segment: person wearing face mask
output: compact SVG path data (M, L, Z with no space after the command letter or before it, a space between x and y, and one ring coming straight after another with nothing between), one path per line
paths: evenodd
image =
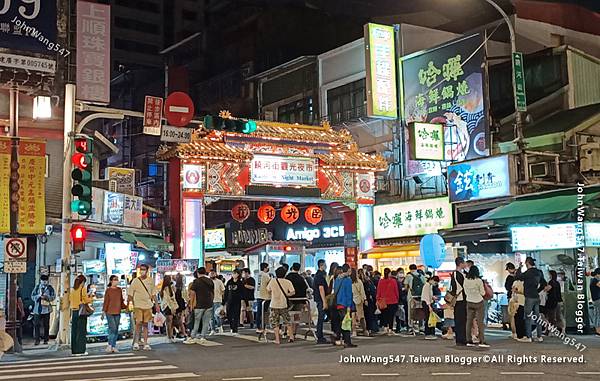
M119 278L115 275L111 275L109 279L109 287L105 290L102 314L103 321L106 318L108 326L108 343L105 351L108 353L114 353L119 352L116 346L117 342L119 327L121 312L121 310L126 309L127 307L124 302L123 291L119 285Z
M148 323L152 318L152 311L155 307L156 299L155 281L148 274L149 266L143 263L140 267L140 276L136 278L132 281L128 291L128 299L133 302L134 311L135 327L133 342L133 350L140 350L139 338L142 332L144 341L143 350L151 350L148 340Z
M34 345L39 345L42 339L44 344L48 344L49 336L49 326L50 314L52 310L51 302L55 299L56 296L54 288L48 282L49 276L44 274L40 276L40 283L36 286L32 292L31 297L34 303L33 310L33 333L35 341Z
M409 272L405 279L405 285L407 292L407 297L409 309L408 315L409 327L415 332L419 332L419 325L414 323L415 318L417 315L416 309L421 308L420 296L421 296L424 283L423 279L418 272L416 264L411 264L409 267Z
M439 276L431 276L423 286L421 297L421 301L423 308L425 312L425 340L434 340L438 338L435 335L435 327L429 327L428 321L430 314L435 313L433 310L434 299L433 288L438 285L439 281Z
M230 324L231 334L235 336L238 335L238 331L240 320L241 306L243 295L243 283L241 277L241 273L239 269L235 269L232 273L232 277L227 282L225 286L225 297L227 318Z

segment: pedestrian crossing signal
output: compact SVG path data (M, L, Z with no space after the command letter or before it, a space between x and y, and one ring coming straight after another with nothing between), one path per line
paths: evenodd
M70 229L72 244L72 251L75 253L85 251L85 243L87 235L87 231L86 231L85 227L79 225L75 225Z

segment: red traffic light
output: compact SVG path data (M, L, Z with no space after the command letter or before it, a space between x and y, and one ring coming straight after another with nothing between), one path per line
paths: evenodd
M72 163L78 168L82 169L86 169L91 163L91 159L89 154L79 153L74 153L72 157Z
M85 138L76 138L74 144L75 142L75 148L77 152L79 152L86 153L91 151L91 142L89 139Z
M76 225L71 228L71 236L73 241L85 241L87 234L86 229L82 226Z

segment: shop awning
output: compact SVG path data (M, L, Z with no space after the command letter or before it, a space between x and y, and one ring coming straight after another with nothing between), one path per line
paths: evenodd
M174 247L172 243L167 242L162 238L157 236L143 235L130 233L126 232L121 232L121 238L126 241L131 243L135 246L142 249L150 251L173 251Z
M368 250L360 252L362 259L374 259L389 258L412 257L418 257L420 254L420 249L419 244L401 244L403 245L376 246Z
M528 222L528 220L534 220L540 223L540 217L547 216L547 218L554 219L567 215L578 207L577 195L574 191L572 194L537 198L516 200L507 205L496 208L477 218L478 221L493 220L498 223L509 222ZM585 195L583 201L585 205L600 198L600 192L593 192Z

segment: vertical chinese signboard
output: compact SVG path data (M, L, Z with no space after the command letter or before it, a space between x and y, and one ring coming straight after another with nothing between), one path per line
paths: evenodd
M0 233L10 233L10 177L11 171L10 167L11 161L11 138L0 137Z
M395 44L395 34L394 27L370 23L365 25L366 70L367 70L366 80L367 90L367 114L371 117L380 118L397 119L397 114L396 67Z
M411 158L417 160L427 160L440 161L444 160L444 128L442 124L421 123L416 122L409 124L411 153Z
M77 1L77 100L108 104L110 100L110 15L110 6L82 1Z
M401 58L401 65L403 96L403 117L407 123L414 122L424 122L441 124L445 126L444 132L445 160L457 162L489 156L488 139L488 123L486 116L484 97L484 78L482 66L485 60L485 52L482 35L476 34L440 46L424 52L420 52ZM427 163L409 160L408 165L408 174L412 175L424 172L424 168L428 167Z
M46 152L45 142L41 141L29 140L20 139L18 151L19 175L18 233L23 234L43 234L45 230L45 182Z
M517 111L522 112L526 112L527 110L526 94L525 85L525 80L523 64L523 55L519 52L514 52L513 55L513 74L515 78L515 94L517 107Z
M149 135L161 136L161 122L163 106L163 99L159 97L147 96L145 98L144 114L143 125L143 133Z

